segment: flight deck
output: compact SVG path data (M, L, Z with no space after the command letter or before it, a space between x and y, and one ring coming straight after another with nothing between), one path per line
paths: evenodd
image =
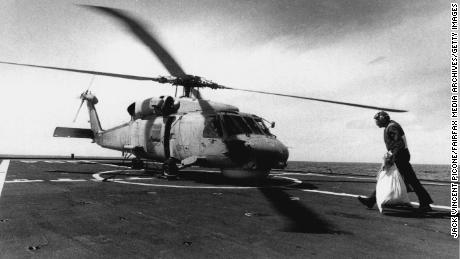
M342 175L322 172L274 171L268 180L245 183L227 179L215 171L191 168L181 172L178 179L173 181L158 178L156 174L128 168L124 166L83 161L57 161L3 160L2 169L6 175L0 198L0 253L2 258L197 258L308 258L312 257L333 258L458 258L459 249L458 242L450 236L449 183L438 181L421 181L435 201L432 212L421 214L409 207L387 208L380 214L377 208L367 209L357 201L356 196L369 194L375 186L375 177ZM414 194L410 193L411 201L418 201Z

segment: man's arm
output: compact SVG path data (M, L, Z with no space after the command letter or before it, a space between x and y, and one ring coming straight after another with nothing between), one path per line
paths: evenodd
M389 143L388 149L393 155L393 157L396 157L398 153L402 150L406 148L405 142L403 138L403 132L400 128L395 125L390 125L388 129Z

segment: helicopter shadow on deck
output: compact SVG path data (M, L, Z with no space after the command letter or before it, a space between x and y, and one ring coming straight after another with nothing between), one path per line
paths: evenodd
M178 172L178 181L191 181L200 184L205 184L217 186L241 186L254 187L258 189L266 199L275 211L285 219L285 226L281 228L281 231L301 233L309 233L342 234L347 232L337 230L335 226L305 205L305 203L294 199L285 190L306 189L318 189L315 185L305 182L292 186L292 180L286 179L279 177L272 177L262 180L252 180L254 181L229 179L217 172L183 170ZM113 179L118 177L135 176L145 176L145 172L134 172L131 170L122 171L115 173L108 173L104 175L106 179ZM160 171L150 171L150 175L160 173ZM80 172L75 172L65 171L68 173L82 173ZM256 212L254 215L258 215Z
M286 190L305 189L318 189L315 185L305 182L288 187L285 187L292 184L292 180L276 177L272 177L264 180L254 181L244 181L230 180L219 173L196 171L191 172L183 171L179 175L181 179L202 183L216 185L224 185L247 186L256 187L276 212L283 217L285 226L280 231L302 233L344 234L348 232L338 230L333 224L304 204L307 203L296 199L286 192Z
M254 181L229 179L217 172L183 170L178 173L179 178L178 181L185 181L218 186L239 186L253 187L257 188L275 211L284 218L284 225L280 230L287 232L325 234L341 234L348 233L339 230L331 223L306 205L306 202L294 199L286 190L307 189L318 189L315 185L307 182L303 182L292 186L292 180L286 179L279 177L272 177L262 180L252 180ZM146 173L142 171L135 171L128 169L117 172L104 174L104 178L109 179L138 176L146 176ZM48 170L45 172L54 173L83 174L94 174L94 172L86 172L66 170ZM162 171L150 171L148 175L159 175Z
M288 232L322 234L351 234L348 232L339 230L336 226L312 209L305 205L305 203L295 199L280 187L267 188L261 187L259 189L264 196L270 203L274 209L282 215L286 220L285 225L282 230Z

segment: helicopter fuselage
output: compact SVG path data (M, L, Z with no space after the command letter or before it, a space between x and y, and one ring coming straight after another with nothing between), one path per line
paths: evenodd
M171 158L184 165L190 164L207 167L220 168L224 175L233 178L252 178L266 176L272 168L285 168L288 157L288 149L275 136L271 134L261 118L255 115L242 113L234 106L199 100L192 100L188 98L180 98L177 112L165 115L159 115L147 112L143 115L138 113L137 118L133 117L129 122L108 130L97 130L98 119L93 103L89 101L88 105L92 127L96 131L94 137L95 142L105 148L117 150L134 154L138 158L156 161L164 161ZM140 107L147 102L157 104L154 97L135 104Z

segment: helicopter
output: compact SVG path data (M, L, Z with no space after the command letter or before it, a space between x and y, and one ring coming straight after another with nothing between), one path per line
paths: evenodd
M61 127L55 129L53 137L89 138L102 147L120 151L127 158L132 155L132 167L138 169L143 168L145 161L162 162L164 174L168 177L174 177L178 170L191 166L218 168L225 177L236 179L257 179L267 177L272 169L281 169L286 167L289 156L288 148L270 132L265 119L256 115L240 112L236 106L205 100L198 89L205 88L241 91L324 102L363 108L396 112L407 112L402 110L300 96L237 88L221 85L198 76L187 74L179 64L153 34L149 32L144 24L134 16L124 10L101 6L82 5L84 7L115 19L128 28L132 34L156 56L170 74L169 76L151 77L58 67L0 61L0 63L7 64L88 74L95 76L104 76L134 80L152 81L162 84L169 84L176 87L175 97L166 95L148 98L132 103L126 109L131 118L130 121L110 129L103 129L96 109L97 97L87 89L80 96L81 101L74 122L85 102L88 110L90 129ZM182 87L182 96L177 97L178 87ZM270 123L270 127L274 128L274 123Z

